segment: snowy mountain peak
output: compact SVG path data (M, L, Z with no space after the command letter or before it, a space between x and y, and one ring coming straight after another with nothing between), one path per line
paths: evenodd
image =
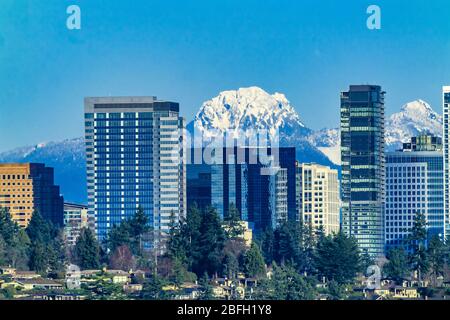
M220 92L219 95L203 103L194 120L194 125L196 129L203 133L204 138L209 138L216 135L226 133L231 134L236 133L239 129L244 131L250 129L264 129L272 132L284 128L291 128L292 130L305 127L297 113L284 94L278 93L270 94L258 87L250 87Z
M402 107L400 112L394 114L389 117L386 122L386 142L389 150L394 150L400 148L402 143L408 141L411 137L426 133L430 133L438 136L442 136L442 116L433 110L431 106L426 102L422 100L417 100L406 104Z
M395 114L391 117L397 118L402 117L408 117L412 119L420 116L421 117L425 116L429 118L436 119L438 115L431 107L428 103L424 101L419 99L419 100L414 101L406 104L402 107L400 112Z

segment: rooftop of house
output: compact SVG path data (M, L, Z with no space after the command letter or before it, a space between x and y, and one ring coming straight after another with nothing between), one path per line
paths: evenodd
M50 279L38 278L36 279L23 279L16 281L19 283L24 285L27 284L35 285L52 286L62 286L60 287L64 286L60 283Z

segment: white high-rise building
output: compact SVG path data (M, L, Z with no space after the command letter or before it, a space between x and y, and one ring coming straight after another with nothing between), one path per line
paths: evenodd
M296 170L296 196L298 213L305 224L311 224L313 228L318 228L322 227L326 235L339 232L340 226L340 209L338 171L325 166L314 164L307 164L297 163Z
M450 163L449 161L450 157L449 134L450 136L449 121L450 95L450 86L444 86L443 89L443 148L444 170L444 203L445 225L445 237L450 234L450 171Z

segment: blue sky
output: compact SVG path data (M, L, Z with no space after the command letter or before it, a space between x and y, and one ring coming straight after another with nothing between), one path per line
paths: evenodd
M441 85L450 84L450 2L446 0L349 0L345 1L329 0L186 0L182 1L166 0L0 0L0 151L40 142L83 136L83 97L109 95L157 95L160 99L180 101L183 115L190 121L202 102L222 91L256 84L268 91L285 93L308 126L315 129L338 126L339 120L339 93L351 84L368 83L380 84L387 92L387 115L397 111L404 103L420 98L430 102L435 110L441 111ZM366 8L371 4L380 5L382 12L382 30L373 31L366 29ZM73 3L79 5L82 13L82 29L74 32L66 28L66 8Z

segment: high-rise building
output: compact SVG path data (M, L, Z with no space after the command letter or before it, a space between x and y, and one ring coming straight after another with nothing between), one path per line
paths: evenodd
M355 238L361 250L375 257L383 254L384 248L384 216L385 182L384 133L384 120L385 116L384 103L385 93L380 86L370 85L351 85L349 91L341 93L341 150L342 172L341 194L342 202L342 229L344 233Z
M295 148L267 148L267 155L277 155L277 167L271 168L259 160L260 155L257 148L223 148L220 163L208 164L204 162L195 164L193 155L197 152L192 149L191 158L187 167L187 205L192 206L195 202L202 210L208 206L215 207L220 217L224 218L228 214L230 205L234 204L241 214L243 220L250 222L256 233L270 227L274 227L284 220L298 220L295 203ZM271 169L264 173L264 169Z
M411 138L411 143L405 143L402 150L386 153L386 203L385 208L386 243L387 247L402 245L410 233L413 225L415 214L420 213L424 214L427 222L428 238L437 235L444 240L444 230L443 171L442 138L428 135Z
M10 164L0 164L0 208L7 208L13 220L17 222L22 227L27 227L31 219L34 212L39 212L42 217L59 226L63 226L63 205L64 201L60 193L59 187L54 184L54 171L52 167L47 167L43 164L29 163L20 164L16 163Z
M66 243L70 246L74 246L83 228L88 228L93 227L90 221L88 214L88 208L87 206L69 203L64 203L64 236Z
M137 209L141 207L149 219L149 224L158 232L168 232L174 219L178 219L185 215L186 207L184 161L184 119L179 116L179 104L174 102L161 101L154 97L98 97L85 99L85 116L88 199L89 214L95 216L96 232L99 239L103 239L111 228L125 219L133 217Z
M444 169L444 203L445 225L445 236L450 235L450 147L449 143L450 135L450 124L449 120L450 114L450 86L444 86L443 89L443 147Z
M298 213L304 223L310 225L315 229L322 228L326 235L338 233L340 229L340 208L339 185L338 174L337 170L322 165L314 164L297 163L296 168L296 187L297 205Z

